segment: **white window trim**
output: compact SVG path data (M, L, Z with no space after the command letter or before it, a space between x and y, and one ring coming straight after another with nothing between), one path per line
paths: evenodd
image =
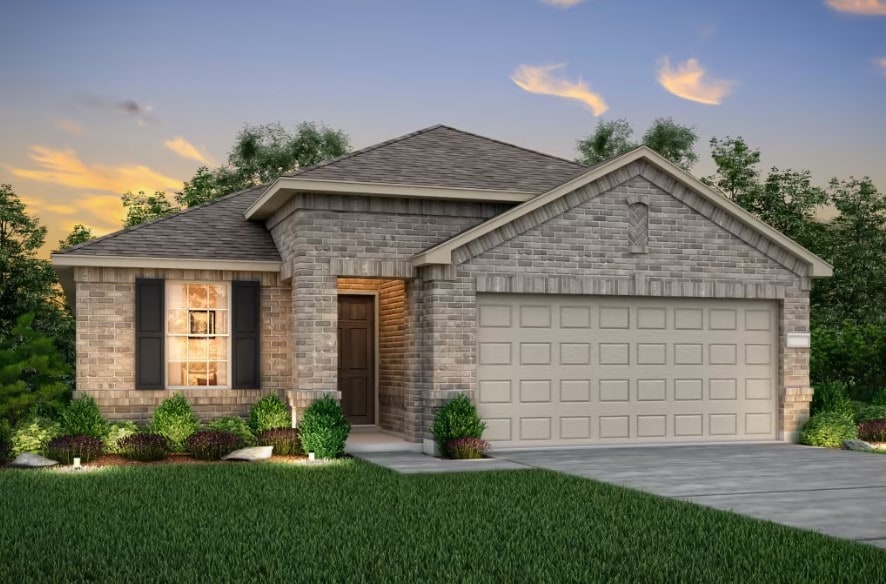
M176 280L166 280L164 287L164 385L167 390L195 391L213 389L232 389L232 341L233 335L231 329L233 325L232 304L232 286L230 281ZM172 335L169 332L169 314L170 308L168 304L169 290L173 285L177 286L188 285L225 285L227 292L226 296L227 300L228 331L226 335L227 343L226 352L227 356L226 363L226 378L228 383L224 385L172 385L168 384L170 356L170 339L174 337L189 336L177 333Z

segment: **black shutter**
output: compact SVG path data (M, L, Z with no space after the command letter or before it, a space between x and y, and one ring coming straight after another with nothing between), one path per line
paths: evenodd
M136 389L164 389L164 336L165 332L164 321L164 279L136 279L135 310L136 342L136 361L135 365Z
M232 387L236 389L260 389L260 293L259 281L233 281L232 286Z

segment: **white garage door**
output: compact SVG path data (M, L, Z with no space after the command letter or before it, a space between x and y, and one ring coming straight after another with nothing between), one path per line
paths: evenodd
M765 301L753 301L481 294L478 298L478 411L487 424L485 436L496 447L519 447L646 442L691 442L775 439L776 429L776 303Z

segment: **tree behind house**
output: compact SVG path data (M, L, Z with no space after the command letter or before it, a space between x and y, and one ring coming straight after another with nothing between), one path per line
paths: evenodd
M57 284L56 275L49 261L36 257L45 240L46 228L41 225L38 218L29 214L19 197L13 190L11 185L0 185L0 338L12 330L18 318L25 314L33 314L32 326L37 332L53 339L67 361L73 364L74 354L74 323Z
M642 144L649 147L687 171L698 159L693 149L698 137L693 128L676 123L669 117L655 119L645 133L640 143L633 142L631 138L634 132L629 122L623 119L608 122L600 120L592 134L577 142L580 163L591 165L626 152Z
M95 237L89 228L81 224L76 224L66 238L59 241L57 250L62 250L89 241Z
M226 194L272 181L283 174L313 165L346 154L349 150L349 139L344 132L311 122L304 122L290 130L279 124L247 125L238 133L234 144L228 155L227 164L213 170L201 167L190 181L185 182L181 191L176 196L177 202L184 207L189 207L209 201Z

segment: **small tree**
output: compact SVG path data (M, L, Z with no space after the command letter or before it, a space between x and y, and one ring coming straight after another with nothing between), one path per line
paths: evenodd
M158 191L151 195L147 195L143 190L135 194L128 192L122 195L122 204L127 213L122 227L128 228L156 219L168 216L181 210L171 205L164 192Z
M66 238L59 241L58 250L62 250L88 241L94 238L94 236L89 228L81 224L76 224Z
M56 349L52 340L36 332L32 327L34 316L29 314L19 318L14 329L0 340L0 418L5 418L13 423L36 404L54 410L62 408L69 398L73 376L73 372Z

